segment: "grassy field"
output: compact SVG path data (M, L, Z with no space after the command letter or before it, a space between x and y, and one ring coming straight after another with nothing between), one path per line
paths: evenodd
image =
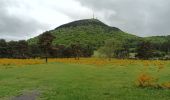
M170 82L170 65L169 61L144 61L122 60L114 60L110 62L106 60L100 59L102 60L96 59L82 59L79 61L71 59L51 59L49 63L45 64L40 60L36 61L37 63L33 62L33 60L29 61L20 60L16 60L1 59L0 64L0 97L2 100L9 99L16 96L21 95L25 91L36 91L40 93L39 99L46 100L170 100L170 89L166 88L154 88L150 87L144 88L139 87L136 85L137 79L141 73L148 73L154 77L158 79L158 83L161 84L166 82Z

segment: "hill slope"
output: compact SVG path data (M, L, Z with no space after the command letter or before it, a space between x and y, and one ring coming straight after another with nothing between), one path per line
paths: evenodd
M170 35L166 36L157 36L145 37L144 39L151 41L153 43L164 43L169 41L170 39Z
M94 47L98 47L102 45L103 45L104 41L111 38L117 39L121 41L125 40L126 39L135 40L133 41L138 41L139 37L126 33L115 27L111 27L96 19L84 19L86 20L81 20L72 22L67 24L62 25L53 30L49 31L55 36L56 36L56 38L53 42L55 46L57 44L61 44L67 46L68 46L76 41L80 41L81 45L82 44L88 45L86 44L94 45ZM29 44L33 44L37 43L38 39L37 37L36 37L29 40L28 39Z

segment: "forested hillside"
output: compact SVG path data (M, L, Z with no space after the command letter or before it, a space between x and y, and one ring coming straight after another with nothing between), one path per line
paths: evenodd
M62 45L69 46L75 42L78 41L83 45L92 45L96 48L100 47L100 46L104 45L104 41L108 39L113 38L121 41L125 40L129 40L137 42L136 41L140 40L138 39L140 38L134 35L129 34L122 31L118 28L114 27L111 27L96 19L84 19L86 20L81 20L73 22L60 26L53 30L49 31L52 35L56 36L56 38L53 42L54 45ZM36 36L35 38L28 40L29 44L35 44L38 42L38 38Z
M0 57L3 58L17 58L48 57L59 57L57 58L64 57L89 57L93 56L95 51L97 51L97 55L100 54L106 56L110 58L116 57L117 58L131 58L129 57L136 58L148 59L151 58L162 58L160 59L167 57L168 54L169 56L170 48L170 36L161 36L145 37L141 37L137 36L124 32L118 28L109 26L97 19L83 19L85 20L80 20L72 22L62 25L58 27L53 30L47 31L43 33L38 36L33 38L26 41L25 40L19 41L14 41L6 42L5 40L1 40L0 43Z

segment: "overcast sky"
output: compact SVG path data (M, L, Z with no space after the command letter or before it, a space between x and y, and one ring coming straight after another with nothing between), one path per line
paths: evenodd
M98 19L111 26L117 27L124 31L140 36L166 35L170 35L170 0L0 0L0 38L5 38L3 39L11 40L28 39L32 37L36 36L44 31L56 28L58 26L75 20L92 18L93 12Z

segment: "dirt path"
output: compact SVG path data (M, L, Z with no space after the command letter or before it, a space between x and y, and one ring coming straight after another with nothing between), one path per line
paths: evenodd
M40 95L39 92L35 91L31 91L33 92L25 92L21 95L15 97L10 100L36 100L39 96Z

